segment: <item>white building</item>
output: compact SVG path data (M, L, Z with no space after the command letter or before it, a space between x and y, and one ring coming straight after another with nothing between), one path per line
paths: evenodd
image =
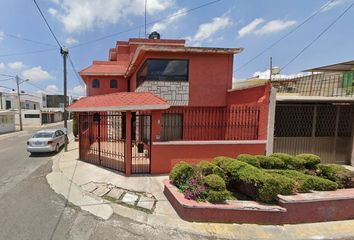
M1 111L0 109L0 134L5 133L11 132L15 131L15 112L11 111Z

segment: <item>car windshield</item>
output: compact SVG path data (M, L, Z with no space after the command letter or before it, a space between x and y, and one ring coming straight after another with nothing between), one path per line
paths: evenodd
M34 138L49 138L53 137L53 133L49 132L38 132L40 133L36 133L33 137Z

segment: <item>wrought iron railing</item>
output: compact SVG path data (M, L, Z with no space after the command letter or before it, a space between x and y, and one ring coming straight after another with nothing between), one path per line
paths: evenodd
M307 96L339 97L354 97L354 80L352 75L347 75L344 73L322 73L320 74L314 74L286 79L278 79L272 80L272 86L276 88L278 93L287 93L292 95Z

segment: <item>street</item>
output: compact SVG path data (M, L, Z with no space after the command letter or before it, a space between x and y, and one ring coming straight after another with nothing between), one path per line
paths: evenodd
M133 221L129 219L114 215L107 221L104 221L68 203L63 196L57 195L49 186L46 180L46 175L51 171L53 154L43 154L32 156L26 151L26 141L35 130L31 131L25 131L8 137L4 135L0 135L0 178L0 239L8 240L37 239L134 239L200 239L200 237L186 233L180 232L173 226L166 226L166 228L156 228ZM71 130L71 124L69 124L69 133Z

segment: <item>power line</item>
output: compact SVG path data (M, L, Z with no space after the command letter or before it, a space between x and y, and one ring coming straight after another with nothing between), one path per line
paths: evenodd
M39 53L47 52L55 50L57 50L57 48L49 48L51 49L46 49L31 51L21 52L6 54L0 55L0 57L18 56L27 55Z
M9 77L13 78L17 77L15 76L6 74L2 74L0 73L1 76Z
M335 1L338 1L336 0L330 0L324 5L323 5L316 11L308 17L302 22L298 25L283 36L271 44L259 53L249 60L236 69L234 72L242 69L246 66L252 62L279 43L297 30L304 25L313 18L321 12L324 10L322 9L324 9Z
M55 46L55 45L43 42L42 42L35 40L30 39L18 36L17 36L13 34L3 32L4 35L12 38L25 41L37 44L49 46L53 46L51 47Z
M15 89L4 86L0 85L0 88L5 88L6 89L13 90Z
M15 79L13 78L12 76L11 78L1 79L0 82L4 82L7 81Z
M197 6L193 8L187 9L188 10L178 12L174 14L169 15L163 18L162 18L146 23L146 25L150 25L167 20L168 19L181 15L187 14L191 12L199 9L216 3L221 1L223 0L214 0L201 5ZM132 31L138 29L145 27L145 24L141 24L143 25L136 26L119 32L114 33L95 39L85 42L75 45L71 46L71 49L79 47L93 43L103 40Z
M36 0L33 0L33 1L35 4L38 10L46 24L52 35L60 48L62 48L61 44L60 43L54 33L45 17L41 9L37 3Z
M297 54L287 63L282 67L281 66L281 70L285 69L288 66L294 61L304 52L310 47L323 35L339 20L354 6L354 2L350 5L339 15L323 30L308 44Z
M77 71L75 66L69 54L68 57L70 63L72 67L72 71L73 70L77 80L78 80L79 85L83 85L82 84L80 80L82 80L78 73L78 71Z

